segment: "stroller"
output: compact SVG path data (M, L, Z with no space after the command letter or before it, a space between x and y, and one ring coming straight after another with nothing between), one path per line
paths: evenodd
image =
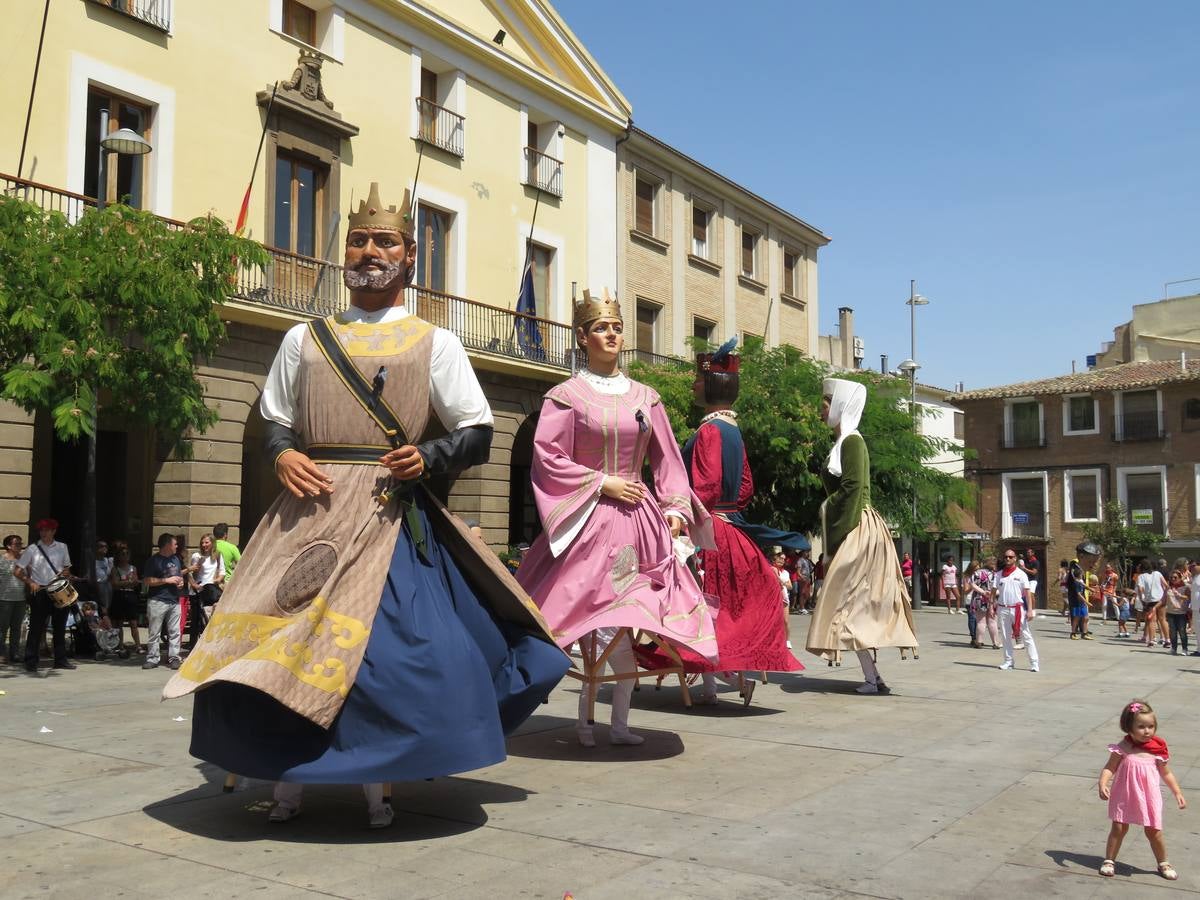
M121 629L112 627L111 623L107 616L100 617L96 603L86 599L79 604L80 616L81 621L77 627L86 628L95 646L95 659L104 660L115 656L121 659L130 658L130 651L124 647Z

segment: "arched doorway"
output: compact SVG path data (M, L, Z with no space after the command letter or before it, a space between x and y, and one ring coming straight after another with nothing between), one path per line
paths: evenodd
M542 530L534 499L531 481L531 471L533 451L533 440L539 414L535 412L527 417L515 434L510 458L509 511L509 546L525 542L531 542Z

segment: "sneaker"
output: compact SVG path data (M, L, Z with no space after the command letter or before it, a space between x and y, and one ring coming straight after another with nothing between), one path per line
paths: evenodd
M594 738L593 729L589 726L585 727L576 727L577 738L581 746L585 748L593 748L597 745Z
M711 693L706 692L702 692L696 703L697 705L714 706L719 704L718 696L715 692Z
M793 649L792 642L788 639L786 642L786 647L789 651Z
M1080 638L1079 634L1077 633L1073 633L1069 636L1071 640L1079 640Z
M879 693L879 687L874 683L866 682L856 688L856 693L867 695Z
M622 732L612 731L610 734L610 743L613 745L618 745L637 746L643 744L645 739L641 736L628 732Z
M1014 649L1021 650L1025 649L1025 646L1023 642L1018 642L1014 644Z
M890 695L891 692L889 687L880 679L876 683L877 690L879 694L884 695Z
M180 657L171 657L168 661L167 665L170 669L174 670L178 670L181 666L181 661Z
M1010 662L1006 662L1001 664L997 669L1004 671L1012 670L1014 665Z
M1040 667L1037 664L1031 665L1030 670L1033 673L1037 673L1040 671Z
M394 812L390 804L384 803L378 809L369 810L369 828L374 829L380 829L388 827L392 824L394 817Z
M1089 632L1084 634L1083 639L1086 640L1093 640L1093 635Z
M151 661L147 661L142 664L142 669L147 670L156 668L160 665L157 661L151 662Z
M54 663L52 668L56 669L73 670L77 668L76 665L68 660L62 660Z

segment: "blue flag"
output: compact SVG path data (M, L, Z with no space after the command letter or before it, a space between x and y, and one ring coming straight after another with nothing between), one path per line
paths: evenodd
M546 360L542 336L537 322L522 316L515 316L515 329L518 343L525 357L536 360ZM526 265L516 306L516 312L536 317L536 303L533 276L533 260Z

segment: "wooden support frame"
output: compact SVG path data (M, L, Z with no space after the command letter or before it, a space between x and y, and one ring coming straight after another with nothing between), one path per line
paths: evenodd
M635 631L630 627L621 627L601 653L596 654L597 642L592 633L579 639L577 643L583 668L582 673L573 668L566 674L582 683L582 689L587 692L587 725L594 725L594 712L597 691L600 683L657 678L659 686L665 676L674 675L678 676L681 693L686 708L692 705L682 661L670 643L658 636L642 630ZM631 672L623 672L604 675L604 667L618 641L629 640L634 647L647 635L654 637L660 646L672 659L674 665L661 669L648 670L637 667L635 653L635 669Z

